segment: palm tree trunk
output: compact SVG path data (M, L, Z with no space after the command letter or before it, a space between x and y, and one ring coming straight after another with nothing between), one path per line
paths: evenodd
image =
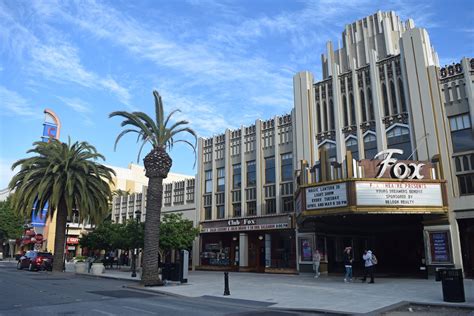
M149 179L147 193L147 200L145 226L144 249L142 283L146 286L157 286L164 285L159 275L158 259L159 255L159 244L160 224L160 220L162 204L163 181L163 177L150 177Z
M65 245L65 238L66 238L65 234L67 218L67 211L66 206L64 202L60 202L57 211L56 209L57 214L56 223L56 229L54 249L53 262L53 272L62 272L63 270L64 259Z

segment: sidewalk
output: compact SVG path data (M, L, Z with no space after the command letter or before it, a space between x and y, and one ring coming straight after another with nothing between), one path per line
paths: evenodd
M367 313L402 302L410 302L437 305L441 304L453 306L470 306L474 311L474 280L469 279L464 282L466 303L447 303L443 301L441 283L432 279L428 280L392 278L377 278L375 284L364 283L357 281L350 283L344 283L341 277L325 276L315 279L310 274L290 275L246 273L229 273L230 296L223 296L224 288L224 272L195 271L189 273L188 283L180 285L174 283L166 286L146 288L146 290L190 297L212 296L236 299L251 300L272 303L271 307L286 309L311 310L321 310L350 313ZM139 278L131 278L130 272L122 272L118 270L108 270L100 277L139 281Z

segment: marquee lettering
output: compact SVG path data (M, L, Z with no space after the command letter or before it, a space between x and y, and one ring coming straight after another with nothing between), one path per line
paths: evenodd
M391 156L394 154L403 154L403 150L399 149L387 149L382 151L375 155L374 159L380 156L386 156L378 165L380 167L379 172L376 178L381 178L385 173L387 169L390 169L390 174L394 177L400 179L422 179L425 177L420 174L422 167L426 164L422 163L411 163L407 164L402 162L396 162L399 161Z

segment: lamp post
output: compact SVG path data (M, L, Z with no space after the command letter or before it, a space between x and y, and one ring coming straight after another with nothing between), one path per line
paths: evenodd
M132 259L132 272L131 277L135 277L137 276L136 272L137 260L137 248L134 248ZM137 225L137 229L140 222L141 212L140 210L136 210L135 212Z
M69 224L67 224L66 227L66 231L64 245L63 262L63 271L65 271L66 254L67 240Z

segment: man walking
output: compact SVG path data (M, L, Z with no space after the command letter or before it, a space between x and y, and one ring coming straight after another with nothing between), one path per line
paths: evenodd
M364 276L362 280L362 282L366 282L367 276L369 275L371 279L369 283L374 283L374 267L372 251L370 250L365 250L364 253L363 258L365 267Z

